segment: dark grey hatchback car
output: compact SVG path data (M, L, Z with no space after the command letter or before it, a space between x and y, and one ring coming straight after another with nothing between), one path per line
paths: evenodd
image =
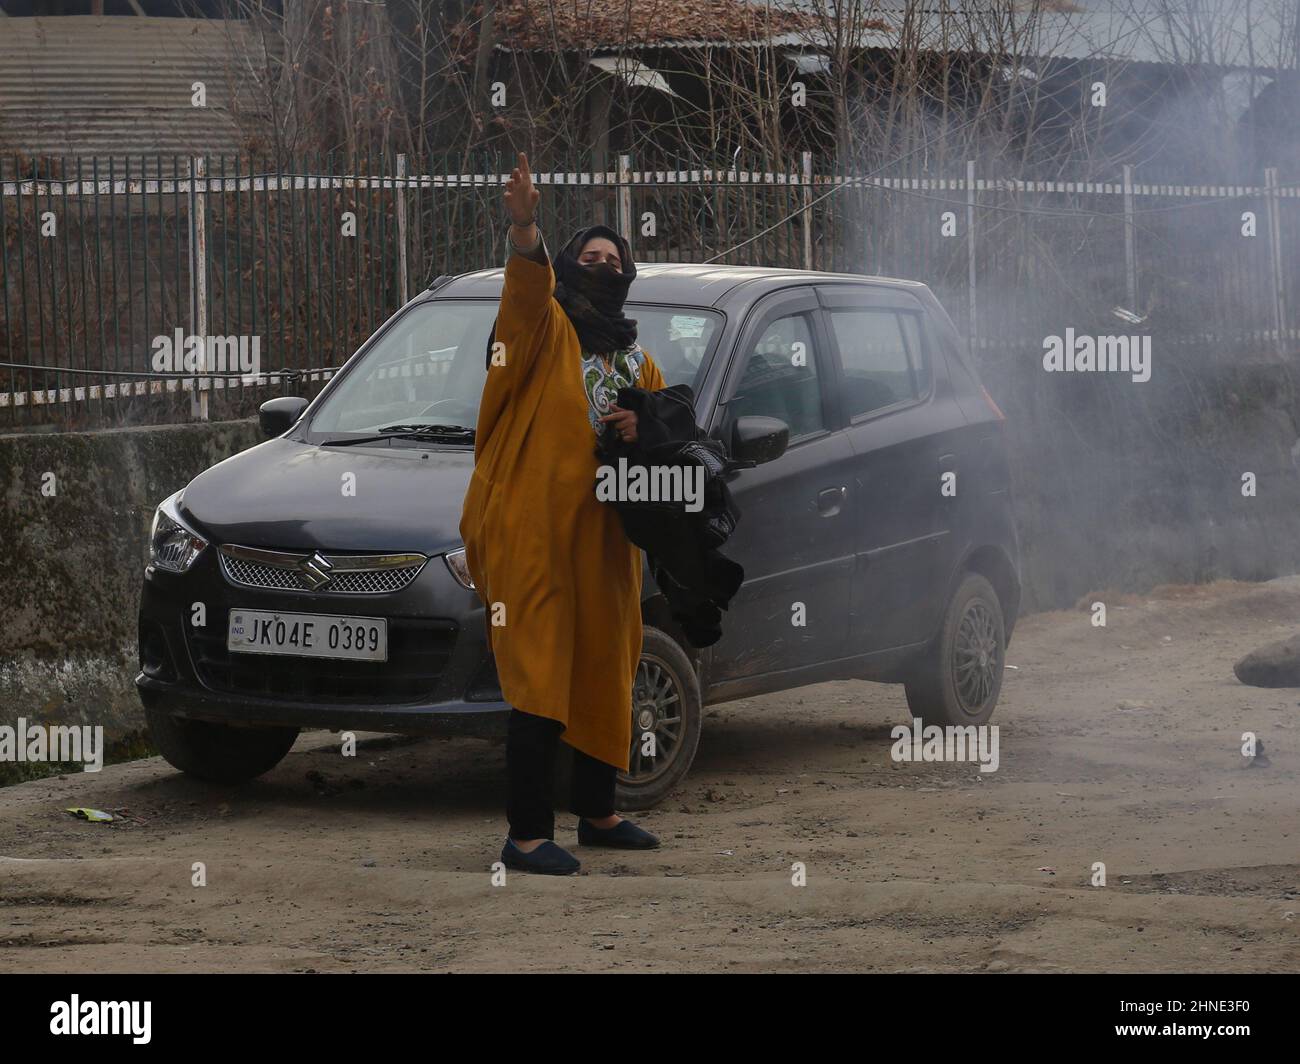
M756 465L731 475L742 522L724 551L745 566L746 581L726 614L721 642L697 651L681 637L647 572L643 603L645 638L631 707L634 737L655 732L652 758L634 741L630 771L619 776L619 806L640 809L660 801L687 773L698 746L703 705L845 677L904 684L912 713L930 724L981 724L995 709L1021 593L1003 417L979 381L948 316L925 285L908 281L764 268L665 264L640 266L628 311L667 382L693 385L700 423ZM486 645L484 613L463 561L457 526L473 461L473 432L503 270L445 278L400 310L351 358L312 402L284 397L264 403L260 417L267 441L215 465L162 503L155 515L139 620L139 690L155 741L171 765L201 778L229 782L259 776L285 756L301 727L435 734L505 710Z

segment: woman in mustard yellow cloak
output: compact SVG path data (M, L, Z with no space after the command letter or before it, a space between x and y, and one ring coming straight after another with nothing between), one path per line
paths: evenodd
M488 612L488 633L504 698L511 706L507 743L509 832L501 857L507 867L552 874L577 872L580 862L554 842L552 793L556 746L560 737L575 749L570 809L577 817L580 844L635 849L655 848L659 840L614 812L615 776L630 763L632 686L641 650L641 553L625 536L618 513L595 497L597 432L614 431L624 440L636 441L636 417L613 403L618 387L663 388L661 372L636 343L635 322L622 315L623 301L636 272L626 239L601 225L582 231L567 244L552 264L534 220L539 195L522 152L505 190L510 250L477 426L475 465L460 523L469 571Z

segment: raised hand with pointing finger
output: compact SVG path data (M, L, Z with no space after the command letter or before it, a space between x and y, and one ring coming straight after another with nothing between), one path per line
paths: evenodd
M526 154L521 151L518 155L517 163L506 183L504 195L505 206L512 223L511 240L518 247L529 247L537 241L535 214L540 195L533 183Z

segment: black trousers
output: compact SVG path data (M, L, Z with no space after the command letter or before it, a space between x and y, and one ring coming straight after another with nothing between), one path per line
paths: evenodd
M522 840L545 838L554 840L554 789L557 746L565 726L560 722L512 708L509 715L506 748L508 776L507 816L510 838ZM574 749L569 811L581 817L598 819L614 814L616 768Z

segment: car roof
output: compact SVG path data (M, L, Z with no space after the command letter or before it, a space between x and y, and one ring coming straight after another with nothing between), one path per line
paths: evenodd
M855 274L763 267L689 263L640 263L637 267L637 277L628 298L630 302L677 304L702 307L715 306L729 293L741 285L750 285L765 291L793 285L827 282L854 282L901 289L927 289L922 282ZM505 269L498 267L455 276L437 289L435 298L478 297L500 298Z

